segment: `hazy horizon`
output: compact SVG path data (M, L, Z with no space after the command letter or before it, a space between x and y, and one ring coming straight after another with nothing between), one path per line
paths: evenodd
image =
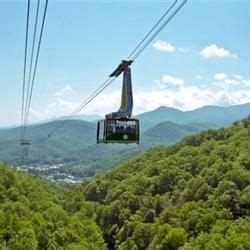
M68 115L63 116L51 117L47 119L36 121L29 124L30 125L34 125L38 124L47 123L66 118L70 119L68 120L76 118L75 120L77 120L77 117L83 117L81 116L88 118L83 120L89 122L93 122L96 120L95 118L91 119L91 117L97 117L104 118L104 116L102 116L99 114L88 114L80 113L80 114L72 116L70 115L66 116ZM151 110L136 114L133 114L133 117L141 115L145 113L151 112L156 110L162 107L167 108L171 108L184 112L195 111L193 110L201 109L205 107L217 107L224 108L236 106L248 105L249 104L250 106L250 102L246 102L248 103L244 103L235 105L223 105L225 106L219 105L206 105L192 109L188 110L182 110L174 107L166 106L163 105ZM20 124L10 124L2 127L0 123L0 129L11 128L16 128L20 127ZM249 113L250 115L250 111L249 109Z

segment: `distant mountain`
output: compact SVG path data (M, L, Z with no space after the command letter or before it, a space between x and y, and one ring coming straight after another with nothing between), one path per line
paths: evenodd
M83 139L82 135L84 135L85 143L89 144L89 139L95 135L95 130L96 126L92 123L84 121L72 120L66 120L64 121L54 121L47 123L35 125L28 126L26 131L27 137L31 139L36 137L48 139L48 134L51 134L51 139L53 139L53 136L59 138L63 140L67 140L76 139L80 141ZM15 127L17 128L0 129L0 140L5 139L15 139L19 138L20 134L20 127Z
M146 112L135 117L140 120L141 128L144 131L151 127L152 127L161 122L166 121L170 121L176 123L182 123L183 118L182 117L184 116L184 112L174 108L166 107L162 106L152 111Z
M191 111L185 112L186 114L186 118L185 116L184 122L207 122L219 124L228 124L232 122L232 121L239 120L249 115L250 115L250 103L249 103L238 105L226 107L212 106L205 106L201 108Z
M228 125L232 122L243 118L250 114L250 103L245 104L226 107L212 106L206 106L190 111L184 112L174 108L165 107L163 106L156 109L150 112L148 112L138 115L137 117L141 122L141 126L143 131L161 122L168 121L180 124L200 123L205 124L205 123L212 124L215 126L224 126Z
M185 125L173 123L174 122L165 121L167 122L162 122L145 131L142 135L142 141L147 144L172 144L180 140L186 136L189 135L194 134L200 131L205 130L209 128L214 128L217 126L210 124L199 124L197 123Z
M84 115L66 116L61 116L56 118L52 118L29 123L30 127L31 125L33 126L37 125L44 124L56 121L69 120L78 120L90 122L95 122L99 120L103 119L105 118L101 116L96 114L92 114L88 115ZM0 130L3 129L17 128L21 125L19 123L17 124L12 124L8 126L1 126L0 124Z
M55 121L47 123L29 126L27 128L27 137L31 141L31 145L29 148L29 162L32 164L41 164L46 163L51 164L54 162L61 162L78 165L81 165L86 168L103 168L103 169L112 167L124 160L128 158L127 155L135 155L138 147L135 145L96 145L96 124L84 121L76 120L66 120L64 121ZM17 165L21 164L21 158L22 150L19 144L20 142L20 128L13 128L9 129L0 129L0 161L6 161L12 164Z
M145 147L151 147L155 145L160 145L173 144L188 135L196 133L202 130L226 126L234 121L247 116L250 112L250 104L227 107L228 108L208 106L193 111L183 112L176 109L165 107L161 107L153 111L142 114L138 116L141 126L141 142L139 146L135 145L110 145L96 145L96 123L79 120L56 120L51 122L32 125L27 128L27 137L31 140L31 144L29 152L29 159L30 163L35 164L58 162L68 163L72 165L80 165L84 167L98 170L111 168L133 155L145 149ZM21 161L20 133L20 128L16 128L0 129L0 161L7 161L15 165L19 165ZM51 134L50 138L47 134Z
M181 125L171 122L166 121L168 122L162 122L147 130L143 135L145 136L145 140L150 141L155 141L155 142L159 141L164 142L170 144L179 140L186 136L186 135L194 133L198 131L198 129L196 129L190 126L186 125Z
M81 120L91 122L96 121L102 119L103 119L105 118L101 116L96 114L92 114L88 115L81 115L69 116L65 116L59 117L55 120Z
M140 127L142 132L143 132L159 123L163 122L168 121L179 124L185 124L200 123L204 124L207 123L214 126L221 126L230 125L230 123L236 120L240 120L250 114L250 102L245 104L237 105L225 107L217 106L205 106L194 110L188 111L182 111L178 109L170 107L162 106L154 110L140 114L134 117L140 120ZM82 115L68 116L63 116L53 119L41 121L31 125L37 125L49 123L54 121L71 120L78 120L92 122L96 123L97 120L104 119L104 117L96 114L86 115ZM7 128L16 128L20 125L12 125ZM0 131L5 127L0 127Z
M90 122L95 122L99 120L103 119L103 117L99 115L95 114L86 115L82 114L78 115L70 116L62 116L54 118L47 119L43 120L33 123L29 124L32 125L36 125L48 123L55 121L72 120L78 120ZM10 126L7 128L18 127L18 125L17 125L13 125L15 126ZM1 130L1 126L0 128Z
M29 126L27 129L27 136L31 141L32 145L30 148L30 155L31 159L39 159L48 160L60 158L80 158L72 153L77 151L81 148L95 143L96 131L96 125L85 121L67 120L69 121L55 121L43 124ZM9 129L0 129L0 160L11 160L20 158L21 154L21 150L19 145L20 133L20 128L13 128ZM47 134L51 134L50 138Z

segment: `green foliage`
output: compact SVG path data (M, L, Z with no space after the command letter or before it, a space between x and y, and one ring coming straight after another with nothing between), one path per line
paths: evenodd
M45 249L105 249L105 245L103 239L101 231L94 220L94 211L91 205L87 202L81 201L81 209L75 213L70 212L64 209L63 202L68 191L63 188L42 180L36 177L22 173L3 165L0 165L0 197L1 201L0 206L0 245L1 249L22 250Z
M236 249L249 249L244 239L248 233L250 189L250 179L248 163L250 159L250 142L247 130L242 122L238 122L229 128L202 132L194 136L188 137L176 145L169 147L157 147L143 153L114 170L81 186L86 199L97 204L97 220L104 234L104 239L110 249L207 249L229 249L230 244ZM239 236L240 231L244 236ZM237 243L232 243L233 239Z
M29 165L33 167L40 166L44 164L54 164L63 163L65 166L55 169L44 171L41 173L48 175L55 173L63 173L84 178L92 176L98 172L106 170L115 166L128 158L137 154L142 149L138 149L135 145L126 146L128 145L96 145L96 125L95 123L78 120L58 120L56 121L29 126L27 130L27 136L31 141L31 146L29 152ZM22 150L21 152L19 143L20 131L20 127L15 127L17 128L0 129L0 161L6 161L16 166L22 165L21 156ZM57 130L48 137L48 134L55 130ZM35 174L39 171L33 170ZM81 166L76 168L75 166Z
M155 233L155 226L151 224L139 223L135 228L133 233L132 238L136 244L138 250L148 249L147 248L152 240Z
M114 170L83 183L68 188L59 186L28 175L2 165L0 167L0 249L88 249L151 250L203 249L207 250L222 249L250 249L250 176L249 172L250 152L250 138L244 121L235 123L232 127L225 129L211 130L186 138L177 144L169 147L159 147L151 149L126 162Z
M216 222L209 233L202 232L197 238L191 238L190 242L184 245L183 250L200 249L206 249L204 250L213 249L223 250L230 249L250 249L250 222L249 217L245 219L240 219L233 221L229 221L221 220Z

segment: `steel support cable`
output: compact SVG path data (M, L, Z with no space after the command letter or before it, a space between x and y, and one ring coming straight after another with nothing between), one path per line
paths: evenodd
M67 1L66 6L64 10L63 19L61 20L59 29L56 30L58 31L62 31L64 26L66 22L65 19L66 21L65 16L69 15L66 13L68 13L69 5L70 0L65 0ZM56 53L55 50L56 52L57 47L54 47L54 49L52 53L49 53L53 56L51 56L49 61L50 67L51 69L51 65L53 65L54 58Z
M138 57L141 53L149 44L160 32L171 20L178 12L184 5L187 1L188 0L184 0L182 3L174 12L160 27L153 35L143 47L136 53L135 57L133 57L133 60ZM88 98L74 111L71 113L76 114L79 112L100 93L113 81L109 82L108 81L110 79L108 79ZM129 57L130 57L149 36L158 25L171 10L175 5L178 1L176 0L164 14L154 27L150 31L144 38L136 47L134 51L131 53ZM104 86L107 81L108 83L108 84L102 88L103 84ZM100 91L97 90L100 89ZM92 98L90 97L93 96Z
M48 0L46 0L45 5L43 16L39 39L38 46L37 50L35 63L34 67L32 80L31 87L29 95L26 117L25 118L24 134L25 136L27 121L28 123L28 119L30 107L32 96L34 85L36 73L40 50L42 38L44 27L46 15L47 12Z
M71 113L68 115L70 116L74 115L78 113L84 108L97 96L113 82L116 78L112 77L114 78L109 78L96 90L87 98ZM52 130L53 131L49 133L48 136L49 137L53 134L60 128L63 126L66 121L65 121L61 123Z
M187 1L188 0L184 0L183 2L177 9L163 24L154 34L149 40L150 41L146 43L146 47L145 45L142 47L144 48L139 50L139 54L137 52L136 57L138 57L141 52L145 49L148 45L160 32L169 22L177 13L183 6ZM158 21L150 31L136 47L129 56L130 58L139 47L149 36L153 31L159 24L167 15L172 9L176 4L179 1L177 0L176 0ZM91 98L91 96L83 102L82 107L81 106L76 109L74 113L75 114L79 112L87 105L85 105L86 101L88 105L89 101L87 100ZM97 90L99 89L107 82L108 82L109 79L108 79L91 95L95 97L90 100L92 100L96 97L95 93L101 93ZM104 89L111 83L107 83L109 84L102 89Z
M133 62L143 51L154 39L165 27L173 18L182 8L187 2L189 0L184 0L178 7L166 20L159 28L151 37L144 45L132 58Z
M71 116L72 116L80 112L80 110L82 110L86 103L90 100L92 100L92 99L96 94L98 92L104 87L106 88L105 85L108 84L108 85L110 84L109 81L113 79L109 78L104 82L102 83L104 84L102 84L88 97L74 110L68 115ZM61 127L63 126L65 121L61 123L52 130L53 131L49 133L48 136L49 137L57 130Z
M110 78L109 78L103 82L88 98L86 98L75 110L74 109L70 115L72 115L76 114L82 110L82 106L84 106L87 101L88 103L88 100L92 98L97 92L107 84L109 84L109 81L112 79Z
M91 96L86 99L85 100L80 106L73 111L69 116L74 115L81 111L84 108L96 97L113 82L116 78L117 77L113 78L109 78L99 87L94 92ZM184 0L182 3L160 27L151 37L146 43L136 54L133 58L132 60L135 60L150 43L160 32L172 19L186 3L187 1L188 0ZM139 47L149 36L153 31L160 23L172 9L178 1L178 0L173 4L172 4L168 10L164 13L164 17L160 18L156 25L154 27L144 38L136 47L136 49L131 53L129 57L134 54ZM60 123L59 126L54 129L52 133L48 134L49 138L57 129L61 127L65 123Z
M28 110L28 103L29 99L28 98L30 91L31 78L33 65L34 52L35 46L36 37L37 29L38 18L39 14L40 0L38 0L37 5L35 20L35 25L33 34L32 49L30 61L29 73L27 89L27 95L25 106L25 116L23 117L26 117Z
M133 51L129 54L128 59L130 59L137 50L150 35L155 29L162 21L169 13L176 4L177 4L178 0L174 0L176 1L167 9L163 15L157 22L153 27L147 34L138 44Z
M23 139L23 131L24 113L24 109L25 97L26 79L26 69L27 55L28 39L29 21L30 4L30 0L28 0L27 11L26 28L25 45L24 65L23 76L22 96L22 100L21 117L21 129L20 133L21 135L21 139Z
M109 78L111 79L105 84L107 85L105 85L97 92L87 101L83 104L79 110L78 112L77 110L77 113L81 111L83 109L96 97L110 85L116 78L114 76L113 78Z

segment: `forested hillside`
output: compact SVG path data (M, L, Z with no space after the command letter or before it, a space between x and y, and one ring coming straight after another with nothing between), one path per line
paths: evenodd
M148 250L163 249L175 250L210 249L250 249L250 135L249 131L250 121L246 119L242 123L236 122L229 128L202 132L194 136L187 137L176 145L151 149L128 161L114 170L93 179L71 187L62 187L18 171L4 165L0 165L0 244L2 249L24 250L35 249L91 249Z
M84 121L76 120L67 120L65 121L56 121L28 127L27 131L28 137L31 141L31 145L29 149L29 165L33 166L45 164L62 163L72 166L76 166L80 165L87 171L91 168L93 172L97 172L114 167L130 157L132 157L147 147L162 144L172 144L189 134L193 134L201 130L213 126L204 124L194 125L180 125L170 122L161 123L151 128L147 131L141 134L141 142L139 146L135 145L110 145L96 144L96 124ZM20 128L13 128L11 129L4 129L0 130L0 161L6 161L17 166L22 164L21 149L19 144ZM50 137L47 136L51 133Z
M168 122L162 122L145 131L142 135L142 142L146 145L163 145L176 143L188 135L194 134L203 130L214 128L216 127L216 125L208 124L202 124L196 123L183 125L170 122L166 121Z
M102 230L109 249L186 249L250 249L250 138L247 126L247 119L241 124L236 123L228 129L210 130L197 135L188 137L176 145L169 147L161 147L153 149L125 163L116 169L87 183L81 184L87 201L96 203L97 221ZM72 197L80 197L79 186L72 190Z
M23 250L46 249L66 249L70 250L75 249L104 249L104 243L101 231L94 220L93 206L88 202L81 201L81 208L78 212L73 214L65 209L65 196L67 193L67 189L55 185L49 182L43 181L35 177L15 170L7 166L0 165L0 169L1 173L0 178L0 249Z
M96 128L95 124L89 122L73 120L69 120L65 121L56 121L38 125L33 125L27 128L27 135L33 145L30 148L30 160L34 162L55 160L63 158L67 160L73 160L77 157L71 154L78 152L78 150L94 143L95 133ZM6 160L13 163L20 161L21 153L19 144L20 138L20 128L4 129L0 130L0 147L1 151L0 155L0 159ZM55 129L60 130L55 132ZM47 136L51 133L50 137Z

